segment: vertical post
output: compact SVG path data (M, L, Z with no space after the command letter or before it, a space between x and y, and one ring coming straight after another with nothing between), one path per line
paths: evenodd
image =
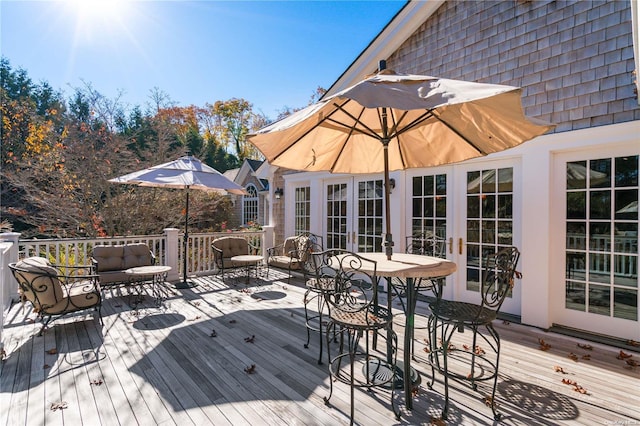
M269 225L262 227L263 231L262 238L263 238L262 243L262 254L264 258L264 262L266 266L268 259L267 247L268 248L275 246L274 240L275 236L274 231L274 226Z
M179 229L175 228L167 228L163 230L165 237L166 244L165 247L165 262L166 266L170 266L172 268L167 277L167 281L177 281L179 278Z

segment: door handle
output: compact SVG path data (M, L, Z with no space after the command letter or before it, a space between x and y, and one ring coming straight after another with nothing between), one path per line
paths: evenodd
M463 247L463 239L461 238L459 238L459 255L462 255Z
M354 231L352 231L352 243L355 244L356 242L356 232Z
M449 253L452 254L453 252L453 239L451 236L449 239Z

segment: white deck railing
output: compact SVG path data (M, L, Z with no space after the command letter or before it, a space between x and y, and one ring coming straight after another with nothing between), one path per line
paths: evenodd
M11 262L34 256L46 257L52 263L68 266L90 264L93 247L100 245L116 245L138 243L147 244L157 258L159 264L171 266L172 270L168 277L172 282L182 276L184 250L183 241L184 234L175 228L164 229L164 234L136 236L125 236L98 238L42 239L19 239L19 233L0 233L0 243L4 249L0 251L0 294L4 296L0 299L3 311L17 296L17 286L7 266ZM187 245L187 275L204 275L216 272L211 245L214 239L224 236L241 236L258 248L258 254L266 256L266 247L273 246L273 227L266 226L262 231L250 232L245 231L189 234Z

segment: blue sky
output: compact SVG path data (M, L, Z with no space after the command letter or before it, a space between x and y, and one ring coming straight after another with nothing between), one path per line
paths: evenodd
M250 100L255 110L273 118L285 107L305 107L317 86L328 88L405 4L405 0L385 1L165 1L87 0L41 1L0 0L1 55L9 60L13 69L24 68L35 82L45 81L68 96L85 82L110 99L114 99L121 91L123 104L145 106L154 86L165 92L180 106L195 105L199 106L235 97Z

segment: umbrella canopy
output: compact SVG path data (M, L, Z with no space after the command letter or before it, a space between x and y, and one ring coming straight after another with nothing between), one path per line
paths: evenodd
M131 173L115 178L109 180L109 182L127 184L132 184L140 186L186 189L195 189L209 191L224 191L236 194L245 194L246 192L243 187L228 179L218 171L203 163L198 159L190 155L186 155L176 160Z
M521 104L521 89L517 87L452 80L428 76L399 74L385 68L381 60L380 72L248 136L249 141L260 150L270 164L295 170L314 171L329 171L335 173L384 173L385 186L386 240L386 252L390 259L392 248L389 215L389 171L449 164L511 148L551 130L554 126L525 117Z
M131 173L115 178L109 179L109 182L141 186L186 189L185 232L183 246L183 281L179 287L191 286L187 280L187 269L186 265L187 253L188 231L189 189L195 189L208 191L227 192L237 194L246 194L244 188L224 176L216 170L190 155L186 155L176 160Z

